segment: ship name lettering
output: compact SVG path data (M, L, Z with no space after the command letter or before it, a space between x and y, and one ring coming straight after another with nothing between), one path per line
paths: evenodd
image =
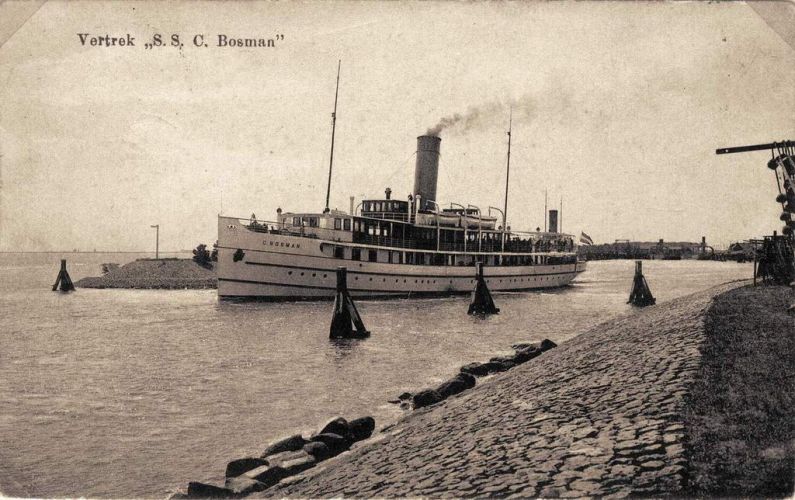
M282 40L284 35L277 35L276 39L272 38L265 39L263 38L236 38L228 36L224 34L217 34L217 47L275 47L275 39Z
M277 242L266 240L262 240L263 245L287 247L288 248L296 248L300 249L300 244L293 243Z

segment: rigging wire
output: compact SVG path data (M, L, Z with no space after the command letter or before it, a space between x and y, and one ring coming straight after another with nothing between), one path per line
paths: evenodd
M394 179L398 173L403 173L401 169L405 168L405 164L415 156L416 156L416 151L413 151L406 159L402 161L397 163L392 172L385 180L386 185L388 185L390 181Z

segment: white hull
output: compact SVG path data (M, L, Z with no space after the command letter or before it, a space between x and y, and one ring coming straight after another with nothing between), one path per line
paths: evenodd
M218 293L221 298L257 298L273 300L328 299L335 297L336 269L341 266L347 267L347 287L354 297L397 297L471 293L474 286L475 266L449 266L394 264L383 262L354 261L330 257L320 250L324 240L270 233L249 232L236 218L219 217ZM484 266L484 275L491 292L527 290L568 285L585 267L584 261L572 264L512 266Z

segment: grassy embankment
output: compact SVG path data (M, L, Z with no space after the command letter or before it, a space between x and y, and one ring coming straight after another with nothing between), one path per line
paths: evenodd
M706 340L702 348L703 357L700 371L693 386L685 418L690 440L688 448L690 457L690 493L696 496L731 496L776 497L792 495L795 471L795 316L786 312L795 297L795 293L787 287L742 287L717 296L705 318Z

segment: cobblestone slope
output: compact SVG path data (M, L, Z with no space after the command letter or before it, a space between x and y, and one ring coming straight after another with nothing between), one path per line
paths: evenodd
M512 496L576 497L600 495L665 495L684 491L686 471L684 451L683 399L700 363L699 347L704 339L704 312L712 297L740 284L735 282L703 291L602 324L532 361L506 372L438 405L416 411L374 440L258 495L266 497L401 496Z

